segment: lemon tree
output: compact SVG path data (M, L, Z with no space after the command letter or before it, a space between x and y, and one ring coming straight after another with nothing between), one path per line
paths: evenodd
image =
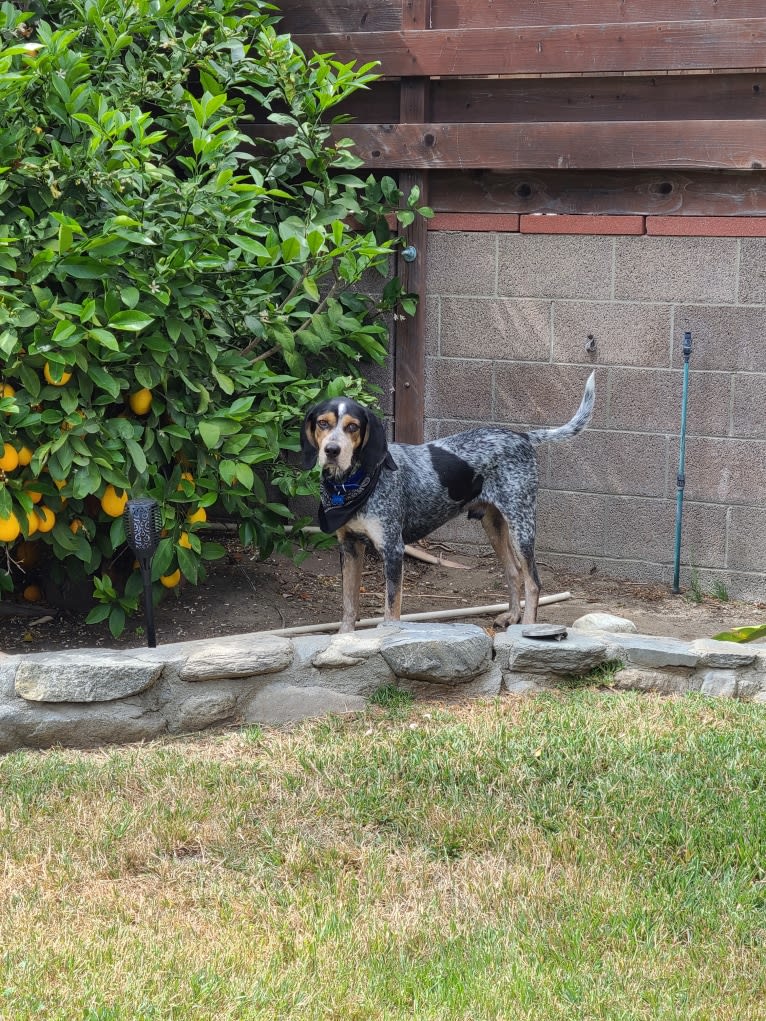
M141 590L126 547L122 511L127 496L152 496L160 503L164 536L153 565L159 594L163 578L202 579L207 561L224 553L203 531L209 513L236 519L242 542L262 552L290 549L288 499L314 486L292 466L305 406L324 393L365 392L359 365L385 356L386 331L379 314L399 303L412 310L395 279L367 289L367 271L388 272L392 244L383 214L395 207L403 223L415 216L416 193L404 201L393 180L362 177L349 145L331 142L328 126L340 101L373 79L372 65L356 69L327 55L308 58L279 30L275 8L246 0L217 0L202 5L181 0L76 0L72 3L38 1L31 10L0 4L0 438L4 443L0 473L0 540L10 555L0 588L13 587L14 539L45 544L52 556L51 576L93 578L98 605L92 615L120 631ZM257 118L279 123L285 135L275 142L258 141Z

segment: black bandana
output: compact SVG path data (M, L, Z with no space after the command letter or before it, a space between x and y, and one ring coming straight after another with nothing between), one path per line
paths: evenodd
M376 488L383 465L389 466L387 457L368 474L362 467L342 482L336 482L330 478L323 477L320 489L321 504L318 513L320 527L323 532L330 534L338 530L360 511ZM396 466L391 460L391 465L395 470Z

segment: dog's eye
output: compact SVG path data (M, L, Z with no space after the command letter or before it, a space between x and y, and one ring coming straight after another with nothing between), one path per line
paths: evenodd
M351 433L355 433L359 431L359 426L354 423L349 423L346 427L346 432Z
M328 431L331 427L330 423L324 420L317 421L317 428L322 431Z

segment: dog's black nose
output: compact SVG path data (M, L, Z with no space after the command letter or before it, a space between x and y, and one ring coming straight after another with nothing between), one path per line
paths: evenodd
M333 459L337 458L341 451L341 447L337 444L329 443L324 446L324 450L325 454L328 458Z

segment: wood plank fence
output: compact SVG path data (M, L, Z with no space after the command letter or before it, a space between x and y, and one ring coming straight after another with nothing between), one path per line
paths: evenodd
M367 168L397 173L404 189L416 185L436 212L459 212L753 216L766 214L766 73L766 3L757 0L476 0L279 0L283 27L305 51L334 52L340 60L380 61L381 81L343 106L354 122L333 128L339 136L352 138ZM396 437L414 443L422 438L425 325L423 300L417 316L397 325L395 343ZM418 248L419 259L399 266L406 287L423 296L427 247L426 223L419 221L408 229L407 241Z

